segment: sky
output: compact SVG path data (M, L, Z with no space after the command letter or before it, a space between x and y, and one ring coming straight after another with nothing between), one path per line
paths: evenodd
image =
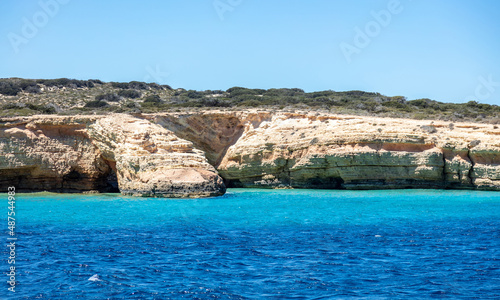
M141 1L119 0L46 0L34 1L2 0L0 4L0 77L100 79L104 81L142 81L168 84L172 87L199 90L225 90L236 85L251 88L301 88L308 92L326 90L342 91L360 90L392 96L400 95L412 99L426 98L446 102L464 102L472 100L500 105L500 0L469 1L461 0L174 0L145 0Z

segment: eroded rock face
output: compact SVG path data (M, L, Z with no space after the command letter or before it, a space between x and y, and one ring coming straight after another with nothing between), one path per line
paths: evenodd
M352 189L400 188L473 188L495 190L500 190L500 147L499 130L493 130L493 125L481 124L458 124L454 127L442 122L418 121L414 120L306 114L276 113L268 120L262 121L257 128L250 122L246 122L245 130L240 139L229 148L218 168L222 177L226 179L230 186L245 187L343 188Z
M178 136L189 141L193 142L196 148L205 151L208 160L215 168L219 165L229 147L237 142L243 133L245 128L244 121L249 117L241 112L222 112L218 113L204 112L198 113L159 114L147 115L145 117L153 122L171 130ZM266 114L259 114L258 117L266 117Z
M100 152L88 137L86 130L86 124L96 120L91 117L33 117L31 118L20 118L2 119L0 126L0 186L3 191L9 186L15 186L18 191L46 191L66 192L95 190L104 191L114 191L113 185L109 183L108 178L112 170L102 158Z
M19 191L113 191L119 189L123 194L160 197L199 197L222 195L225 190L223 179L228 185L237 187L363 189L390 188L447 188L500 190L500 130L492 125L459 123L450 126L447 122L332 115L333 114L254 111L221 111L169 113L146 115L139 118L121 114L102 116L37 116L22 118L0 119L0 189L4 191L13 184Z
M222 179L217 174L215 168L208 163L202 151L194 148L191 142L179 138L170 131L147 120L135 118L127 115L111 115L100 119L88 126L88 133L97 147L101 151L103 158L115 166L119 188L122 193L131 195L157 197L204 197L221 195L225 193L225 187Z
M118 115L91 117L87 116L79 117L42 116L24 118L3 119L0 126L0 189L6 191L8 186L15 186L18 191L37 191L78 192L94 190L105 192L111 192L119 190L124 194L157 197L200 197L222 195L225 191L223 180L217 175L217 171L207 162L203 152L194 148L191 142L180 139L170 131L148 121L130 116Z

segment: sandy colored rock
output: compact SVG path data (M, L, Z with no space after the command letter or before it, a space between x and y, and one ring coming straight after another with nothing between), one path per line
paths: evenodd
M355 189L392 188L472 188L494 190L500 190L500 181L498 177L500 170L500 131L489 124L478 124L458 123L450 127L449 122L427 121L351 116L342 116L314 113L282 113L277 113L257 124L250 121L245 122L244 132L238 141L228 149L218 168L221 176L227 180L231 186L252 187L340 188Z
M107 116L75 116L71 117L53 116L37 116L22 118L5 118L0 120L0 189L4 191L10 186L15 186L18 191L44 191L69 192L96 191L108 192L120 190L124 194L158 197L200 197L222 195L225 191L223 180L217 175L217 171L207 161L203 152L194 148L191 142L179 138L170 131L148 121L127 115L114 114Z
M112 191L113 187L108 184L108 177L112 171L102 158L100 152L89 138L86 132L86 124L96 120L92 117L82 117L39 116L37 117L2 119L0 123L0 188L4 191L10 186L15 186L18 191L44 191L42 190L65 192L91 190Z
M160 197L199 197L221 195L225 190L224 182L233 187L367 189L390 188L444 188L500 190L500 130L489 124L456 123L451 126L449 122L352 116L305 112L264 111L255 109L244 111L206 111L151 114L138 117L121 114L102 116L38 116L0 119L0 189L4 191L11 184L24 191L109 191L118 189L125 194Z
M116 171L119 189L124 194L139 196L160 197L204 197L221 195L225 193L225 186L214 167L208 163L202 151L194 148L191 142L179 138L170 131L150 121L120 114L115 114L100 119L88 126L88 132L94 143L101 152L105 160L109 161Z

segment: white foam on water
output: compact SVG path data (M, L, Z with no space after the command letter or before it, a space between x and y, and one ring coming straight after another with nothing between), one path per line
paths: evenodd
M95 282L96 281L100 281L99 276L96 274L92 276L87 280Z

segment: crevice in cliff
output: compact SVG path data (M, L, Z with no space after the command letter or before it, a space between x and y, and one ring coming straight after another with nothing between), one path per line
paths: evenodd
M231 140L223 149L219 155L218 158L213 164L209 161L213 166L217 169L226 155L226 154L230 147L236 143L240 138L243 134L244 130L243 129L243 127Z
M182 116L162 115L142 116L146 119L171 131L179 138L184 139L193 143L194 147L205 152L205 155L209 163L217 169L225 156L229 148L239 140L245 131L244 119L239 116L214 114L200 115L193 115Z
M104 173L103 179L105 180L106 190L108 192L120 192L118 184L116 162L114 161L107 160L103 158L104 163L109 167L109 171L105 174Z
M291 186L292 186L291 172L290 169L290 158L286 158L285 164L283 168L283 173L285 173L286 179L287 180L286 185Z
M467 174L468 179L471 185L475 188L477 187L474 184L472 174L475 164L470 155L470 148L468 148L466 154L469 161L471 165Z
M290 174L289 163L290 159L289 158L285 158L284 157L285 161L282 167L280 167L276 170L275 177L280 183L281 185L290 186L291 186L291 181Z
M448 185L447 179L446 176L446 166L447 164L445 152L441 149L442 158L443 160L442 175L442 179L443 187L447 187Z

